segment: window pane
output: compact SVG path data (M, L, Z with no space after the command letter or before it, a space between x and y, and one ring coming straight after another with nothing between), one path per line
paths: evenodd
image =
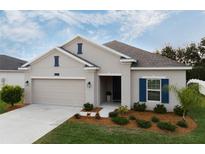
M59 66L59 56L54 56L54 66L57 67Z
M148 100L159 101L160 101L160 91L148 91Z
M82 43L78 43L78 50L77 54L82 54Z
M148 89L160 89L160 80L148 80Z

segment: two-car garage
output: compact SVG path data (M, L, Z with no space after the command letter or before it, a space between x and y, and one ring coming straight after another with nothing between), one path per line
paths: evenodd
M33 103L42 104L62 105L75 106L83 106L83 105L85 102L85 80L83 79L65 79L67 78L59 79L49 79L36 78L32 79L32 101Z

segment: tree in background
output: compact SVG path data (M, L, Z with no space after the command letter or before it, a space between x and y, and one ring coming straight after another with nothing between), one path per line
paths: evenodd
M200 58L201 56L203 60L205 57L205 37L203 38L202 38L200 43L199 46Z
M172 47L170 46L166 46L166 47L162 49L161 54L163 56L165 56L171 59L175 60L176 58L176 53Z
M23 89L19 86L17 86L5 85L1 90L1 97L2 101L3 101L8 104L12 104L10 105L15 106L13 105L21 101L23 93Z
M192 43L186 47L184 55L185 60L185 64L193 66L197 65L200 61L201 59L199 53L199 49L195 43Z
M176 54L176 59L175 60L181 63L185 64L185 49L183 48L179 48L175 50Z
M196 79L205 80L205 38L202 38L200 42L198 44L194 43L192 43L183 48L178 48L176 49L169 45L160 50L156 51L159 53L163 56L165 56L171 59L190 66L193 66L193 69L187 71L187 80L194 78Z

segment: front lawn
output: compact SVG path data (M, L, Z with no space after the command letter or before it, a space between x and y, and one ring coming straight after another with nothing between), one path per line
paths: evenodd
M122 144L122 143L126 144L133 143L186 143L205 143L205 106L203 107L194 109L190 114L196 122L198 126L195 130L190 133L183 135L176 135L166 134L148 131L141 129L130 129L122 127L109 127L98 125L89 124L75 121L67 121L34 143L54 143L58 144L73 143L79 144L84 143L116 143Z
M0 114L5 112L6 111L5 108L6 110L5 106L6 104L2 102L1 98L0 100Z
M0 98L0 114L13 110L24 106L24 103L23 105L22 101L14 105L14 107L11 107L11 105L4 103Z

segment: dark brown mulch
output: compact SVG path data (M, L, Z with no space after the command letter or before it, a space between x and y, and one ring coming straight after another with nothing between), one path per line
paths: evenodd
M159 121L169 122L175 125L180 120L182 120L182 117L178 116L173 113L159 114L152 112L138 112L130 110L126 115L123 115L123 117L127 117L127 119L129 115L133 115L134 116L138 119L148 120L151 121L152 116L156 116L161 120ZM152 122L152 127L147 129L143 129L144 130L153 131L163 133L171 134L182 135L190 132L194 130L197 126L197 125L193 119L189 116L186 117L186 121L188 124L188 128L184 128L178 127L177 128L175 132L170 132L159 129L156 124ZM70 120L78 122L84 122L89 124L102 125L110 127L111 126L119 126L113 122L112 122L110 118L101 118L100 120L96 119L93 117L81 116L81 118L79 119L75 119L73 116ZM122 127L133 129L142 129L140 128L138 127L135 120L130 120L128 124L126 125L121 126Z
M103 108L99 107L94 107L96 108L92 108L94 109L90 111L87 111L83 109L80 111L85 112L98 112Z
M10 111L21 108L29 104L16 104L18 105L10 106L7 108L7 112Z

